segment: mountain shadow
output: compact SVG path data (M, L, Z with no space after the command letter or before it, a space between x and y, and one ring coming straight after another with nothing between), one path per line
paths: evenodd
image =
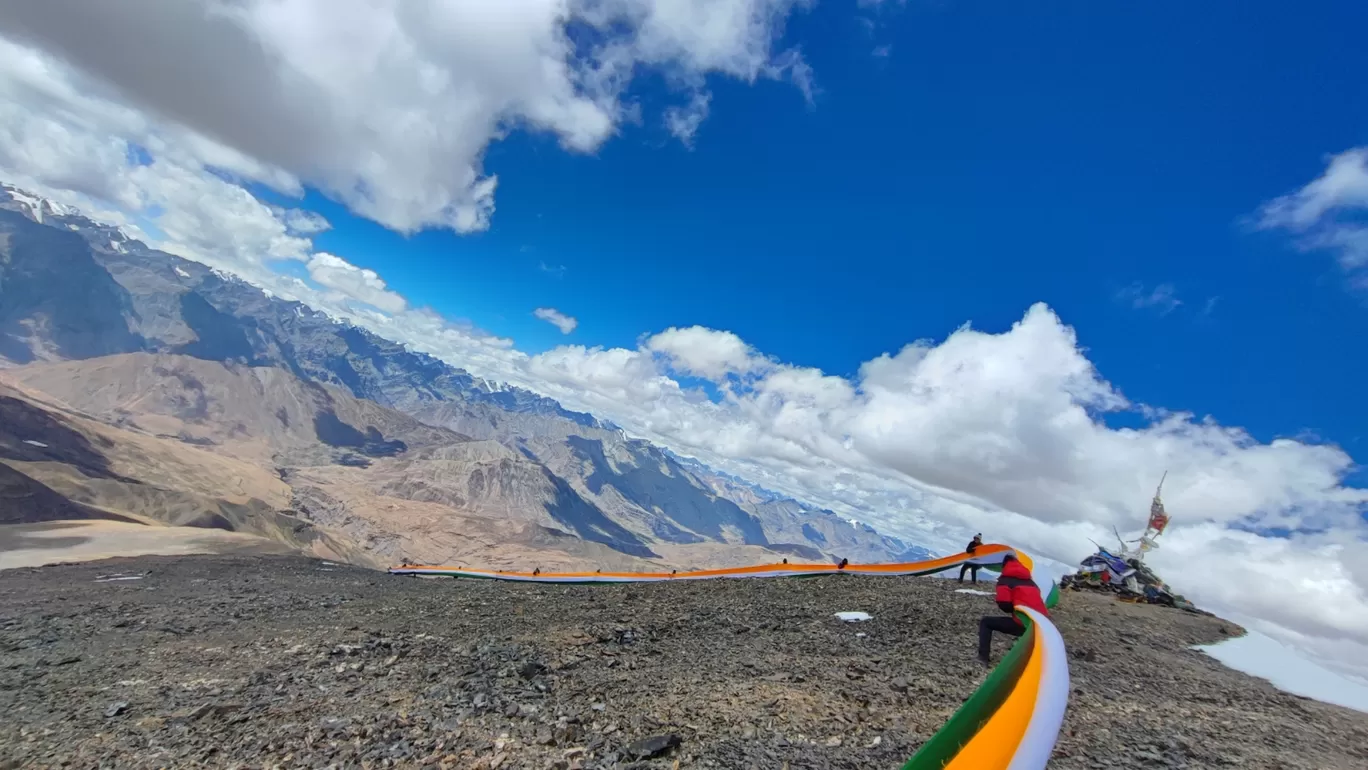
M141 482L118 475L111 470L107 458L85 435L70 427L58 417L27 402L10 396L0 395L0 459L28 462L55 462L70 465L90 478L106 478L134 484ZM103 439L107 448L113 444Z
M19 364L34 361L33 350L25 340L37 336L64 358L87 358L141 350L145 343L141 336L131 331L129 322L135 315L129 293L95 260L88 242L75 232L36 224L14 212L0 209L0 353Z
M408 447L403 440L386 440L381 432L373 426L368 426L365 433L339 419L332 410L319 411L314 418L314 428L319 440L332 447L356 449L362 454L372 457L392 457L407 451Z
M219 361L235 360L254 365L258 362L254 346L237 318L216 308L197 292L191 291L180 296L181 319L196 335L197 339L174 350L175 352L206 360Z
M595 494L599 494L604 485L610 485L626 499L644 510L658 512L674 524L715 541L726 541L724 528L732 528L739 532L744 543L750 545L765 545L769 544L760 521L729 500L713 495L690 482L684 469L662 457L662 462L671 463L675 472L668 475L656 468L635 465L624 471L615 471L605 456L601 440L570 436L566 440L579 458L592 462L593 472L585 480L586 486ZM667 527L656 534L664 539L671 539ZM679 539L672 542L698 542L690 539Z
M130 523L141 523L133 519L71 501L40 482L0 462L0 525L31 524L51 521L100 519Z
M542 471L555 490L555 499L545 507L547 512L554 520L570 529L582 539L603 544L628 555L646 558L658 558L658 554L654 553L640 538L608 517L596 507L584 499L565 481L543 466Z

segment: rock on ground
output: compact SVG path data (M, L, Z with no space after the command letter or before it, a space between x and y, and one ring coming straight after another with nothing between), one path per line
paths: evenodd
M385 767L501 769L534 768L897 768L949 717L987 673L973 659L977 617L996 611L991 598L955 593L954 581L846 576L768 581L719 581L650 585L552 586L398 577L294 556L147 557L3 572L0 591L0 767ZM1118 604L1105 598L1069 591L1054 616L1071 650L1072 702L1051 768L1368 768L1368 715L1288 695L1187 648L1239 631L1222 621L1169 609ZM847 625L833 616L848 609L869 612L873 620ZM142 579L96 581L116 572Z

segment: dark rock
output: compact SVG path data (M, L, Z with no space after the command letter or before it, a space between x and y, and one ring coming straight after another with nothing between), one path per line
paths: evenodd
M319 720L319 726L325 733L334 734L345 732L351 726L352 722L350 719L342 717L325 717Z
M638 759L647 759L659 756L680 745L683 741L679 735L671 733L641 739L630 744L625 751L628 755Z
M119 701L108 706L104 711L104 717L111 718L121 715L127 709L129 704L123 701Z

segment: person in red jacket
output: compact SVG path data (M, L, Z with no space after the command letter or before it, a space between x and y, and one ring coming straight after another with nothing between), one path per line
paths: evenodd
M985 616L980 620L978 657L985 665L989 664L992 635L995 631L1014 637L1022 636L1025 629L1015 615L1017 607L1026 607L1043 614L1048 615L1042 596L1029 571L1014 555L1009 553L1004 556L1001 575L996 585L996 602L1008 616Z

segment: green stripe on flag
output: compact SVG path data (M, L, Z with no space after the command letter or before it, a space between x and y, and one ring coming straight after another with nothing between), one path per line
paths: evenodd
M903 765L902 770L941 770L971 740L993 715L1012 691L1024 671L1030 650L1035 641L1036 631L1032 622L1023 614L1018 614L1026 626L1026 631L973 694L927 742Z

